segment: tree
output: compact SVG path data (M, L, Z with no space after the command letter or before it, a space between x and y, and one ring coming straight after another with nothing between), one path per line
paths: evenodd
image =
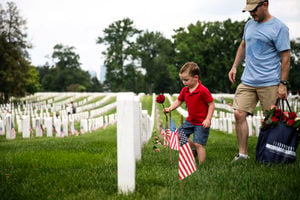
M178 72L175 79L170 73L169 68L175 68L174 58L175 54L174 47L171 41L165 38L161 33L157 32L156 33L152 32L146 31L137 38L138 57L141 64L141 68L145 69L146 73L145 74L145 81L147 84L146 92L150 93L155 92L159 93L160 92L172 92L172 85L176 84L176 80L178 76Z
M87 90L90 92L103 92L103 87L102 85L97 78L98 77L93 77L91 80L91 85L89 89Z
M39 91L41 87L41 85L39 81L39 73L35 66L30 66L27 74L25 83L26 91L26 92L30 94L34 94L34 93Z
M7 2L7 9L4 9L0 3L0 95L4 102L8 102L11 96L20 97L24 96L28 92L35 92L38 88L35 69L30 67L30 63L28 60L28 56L27 49L31 46L26 40L26 22L19 14L19 12L15 4L11 2Z
M79 61L80 57L79 55L75 53L75 47L63 46L62 44L58 44L54 46L54 50L52 56L56 66L57 67L61 69L70 68L76 69L80 69L81 62L80 64Z
M117 21L109 25L109 27L104 29L104 37L98 37L97 42L99 44L103 44L107 46L107 50L101 53L105 56L106 73L106 79L104 83L111 91L119 91L124 89L124 78L125 74L124 70L125 66L125 63L131 63L136 56L136 49L134 40L136 35L141 32L133 26L133 21L126 17L125 19Z
M290 88L292 92L300 92L300 86L299 88L300 82L300 38L296 39L298 40L291 40L291 56L290 67L289 78L289 82Z
M92 83L91 78L88 72L81 70L79 59L80 59L79 55L75 51L74 47L65 46L61 44L56 44L53 49L52 57L54 61L54 66L48 66L47 64L39 69L41 75L40 79L42 86L43 91L69 91L74 89L74 85L78 85L78 88L80 88L80 91L86 91L90 88Z
M221 22L197 22L194 26L194 24L189 25L186 30L183 28L179 28L174 36L173 36L176 48L177 55L176 58L177 63L181 66L187 61L194 61L199 65L201 73L200 78L203 83L207 87L213 92L234 92L237 85L237 83L232 87L227 75L233 63L235 56L237 50L242 38L243 30L246 21L237 22L239 21L232 22L229 18L228 20ZM242 71L239 67L237 77L238 81Z

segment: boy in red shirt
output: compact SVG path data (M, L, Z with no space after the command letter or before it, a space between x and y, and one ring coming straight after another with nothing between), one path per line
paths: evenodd
M207 142L209 134L209 129L210 127L215 105L214 104L212 95L206 87L202 85L200 81L199 82L200 69L196 63L192 62L186 62L182 67L179 72L180 78L185 87L181 90L180 94L177 99L172 104L169 108L165 108L163 112L170 112L175 109L179 107L185 101L187 108L188 112L188 116L186 120L183 125L179 128L178 133L184 133L188 138L194 132L194 140L193 144L197 150L199 164L204 163L206 156L206 152L204 147Z

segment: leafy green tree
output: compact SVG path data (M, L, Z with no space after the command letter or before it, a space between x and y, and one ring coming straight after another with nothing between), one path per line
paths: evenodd
M136 66L132 63L125 66L125 68L124 73L125 71L124 80L124 85L122 91L131 91L136 93L143 92L144 92L145 86L144 76L140 70L138 70Z
M41 85L39 81L39 73L35 66L30 66L27 74L25 83L26 91L26 92L30 94L34 94L34 93L39 91L41 87Z
M63 46L62 44L58 44L54 46L54 50L52 56L53 59L57 68L62 69L68 68L79 69L81 64L79 61L80 57L79 55L75 53L75 47Z
M27 92L32 93L38 90L39 88L37 76L37 72L35 71L34 67L30 67L30 63L28 60L28 54L27 49L31 46L26 40L27 35L26 32L26 22L20 15L16 5L12 2L7 2L7 7L5 10L0 3L0 94L2 101L7 102L11 96L20 97L24 96Z
M125 63L131 63L134 58L136 57L135 36L141 32L133 26L133 21L128 18L124 18L126 19L116 21L108 26L110 27L104 29L104 37L98 37L97 42L99 44L103 44L107 47L106 51L102 52L105 57L106 74L105 87L112 91L119 91L124 90L124 78L125 74L124 70L125 66Z
M170 74L169 68L175 68L174 60L175 54L174 47L171 41L165 38L161 33L157 32L156 33L152 32L146 31L137 38L138 57L141 64L141 68L145 69L146 73L145 74L145 82L147 83L146 90L148 93L152 93L153 91L157 93L162 92L172 92L172 88L176 81L178 75L175 77Z
M213 92L234 92L237 85L236 83L233 87L228 79L228 73L233 63L237 49L241 41L244 27L245 21L238 22L238 21L233 22L229 19L220 23L219 21L213 22L198 22L195 24L190 24L186 30L183 28L179 28L174 36L173 36L177 52L176 61L180 66L189 61L194 61L199 65L201 73L200 78L203 83L207 87ZM242 71L240 67L238 71L237 79L238 81Z
M102 85L97 78L98 77L94 77L92 78L91 79L91 85L89 89L87 90L90 92L103 92L103 87Z
M80 91L87 91L87 89L91 87L92 81L91 83L91 78L88 72L84 71L80 68L79 55L75 52L75 48L62 45L63 44L58 44L54 46L54 50L52 56L55 65L51 67L46 64L45 66L39 68L41 76L40 78L41 82L43 91L69 91L67 89L70 85L77 84L80 86ZM72 88L74 87L69 87Z
M295 93L296 92L300 92L300 38L297 40L291 40L291 57L290 66L289 79L289 83L291 91Z

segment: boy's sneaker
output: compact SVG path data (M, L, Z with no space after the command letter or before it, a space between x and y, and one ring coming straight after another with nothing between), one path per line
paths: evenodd
M250 158L248 155L244 155L238 154L233 158L232 162L238 161L241 160L246 160Z

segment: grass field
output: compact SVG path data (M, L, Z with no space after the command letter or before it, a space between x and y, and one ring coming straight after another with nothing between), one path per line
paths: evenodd
M162 147L161 152L153 151L151 140L143 149L142 160L137 163L136 176L136 192L127 196L117 194L117 181L116 126L111 126L106 129L76 137L58 138L36 138L26 139L18 138L12 141L7 141L4 137L0 137L0 199L183 199L299 199L300 193L299 186L300 162L286 165L263 165L255 162L255 146L257 138L251 137L249 141L249 146L251 159L245 162L231 163L231 160L236 152L236 139L234 135L226 135L220 132L212 131L207 146L207 160L202 166L197 165L198 169L194 174L184 180L182 190L177 172L177 163L178 153L173 151L171 164L169 150Z
M161 146L161 152L154 151L152 141L143 147L142 160L137 162L136 173L136 192L126 195L117 194L117 171L116 126L110 126L105 129L100 129L92 133L76 136L61 138L37 138L23 139L19 134L15 140L7 141L4 136L0 136L0 199L28 199L32 200L37 199L130 199L182 199L187 200L192 199L239 199L243 200L248 199L300 199L300 160L292 164L282 165L263 165L255 162L255 149L257 137L249 137L249 154L251 159L244 162L232 163L231 161L237 151L236 136L211 130L207 146L207 161L199 167L197 163L197 171L183 181L182 188L178 176L178 152L172 151L172 163L170 157L170 150ZM151 112L151 98L143 98L143 107ZM175 111L172 115L177 125L181 122L179 116ZM163 121L162 106L158 105L159 110ZM154 129L153 138L159 134ZM298 147L298 156L300 151Z

